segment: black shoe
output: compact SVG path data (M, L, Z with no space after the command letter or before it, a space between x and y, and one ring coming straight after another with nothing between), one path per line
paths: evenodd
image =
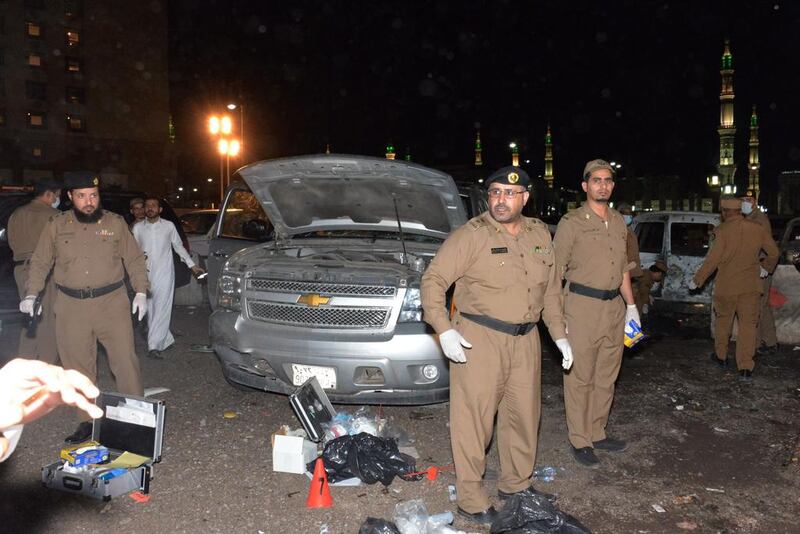
M471 521L485 525L490 525L497 515L497 512L492 505L488 509L481 512L471 513L465 511L459 507L457 509L457 513Z
M593 443L594 448L597 449L610 452L623 452L628 448L628 444L624 441L607 437L604 439Z
M760 355L769 355L774 354L777 352L778 348L777 344L771 346L763 345L758 348L756 352Z
M155 359L159 359L160 360L165 358L162 356L160 351L153 349L154 350L150 350L147 354L148 357Z
M547 500L552 503L556 503L557 497L553 494L543 492L536 490L532 485L530 487L515 493L507 493L500 490L497 491L498 498L502 501L509 499L512 495L527 493L539 496Z
M92 435L92 422L83 422L78 425L76 430L70 435L65 438L65 442L71 444L79 444L84 442L88 440Z
M580 466L594 469L599 467L600 461L596 456L592 447L587 447L577 448L571 447L573 456Z
M752 381L752 371L747 369L744 369L739 371L739 380L742 381Z
M720 369L727 369L728 367L728 359L721 360L717 357L715 353L711 353L710 357L711 361L715 363Z

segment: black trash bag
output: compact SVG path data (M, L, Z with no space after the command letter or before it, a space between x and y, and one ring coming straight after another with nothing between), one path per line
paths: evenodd
M387 487L396 475L406 480L419 480L422 475L407 475L416 471L415 458L399 452L395 439L381 438L363 432L356 435L345 435L330 441L325 445L322 456L328 480L333 483L350 478L356 477L368 484L373 484L379 481ZM309 471L313 472L314 462L310 462L308 466Z
M393 522L378 518L368 517L359 529L358 534L400 534L399 528Z
M490 533L498 534L590 534L590 531L571 515L561 512L544 497L527 491L523 491L512 495L492 523Z

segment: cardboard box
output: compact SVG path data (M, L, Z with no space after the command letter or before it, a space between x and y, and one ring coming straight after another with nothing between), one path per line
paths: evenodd
M317 444L298 436L277 435L273 436L273 471L300 474L304 474L307 470L306 465L317 457Z

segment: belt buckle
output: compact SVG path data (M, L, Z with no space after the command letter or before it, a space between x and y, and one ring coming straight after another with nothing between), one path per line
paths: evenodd
M93 289L94 288L87 288L83 291L85 291L86 297L83 298L94 298Z

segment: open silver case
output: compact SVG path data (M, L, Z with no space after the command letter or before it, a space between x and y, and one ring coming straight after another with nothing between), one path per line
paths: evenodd
M78 494L105 501L137 490L149 494L150 482L153 476L153 464L161 461L165 414L165 406L163 401L114 393L101 393L96 402L104 411L104 416L93 421L92 440L108 448L111 462L126 451L149 458L143 465L128 469L112 478L105 478L95 471L68 472L64 470L64 459L42 467L42 483L45 487Z

